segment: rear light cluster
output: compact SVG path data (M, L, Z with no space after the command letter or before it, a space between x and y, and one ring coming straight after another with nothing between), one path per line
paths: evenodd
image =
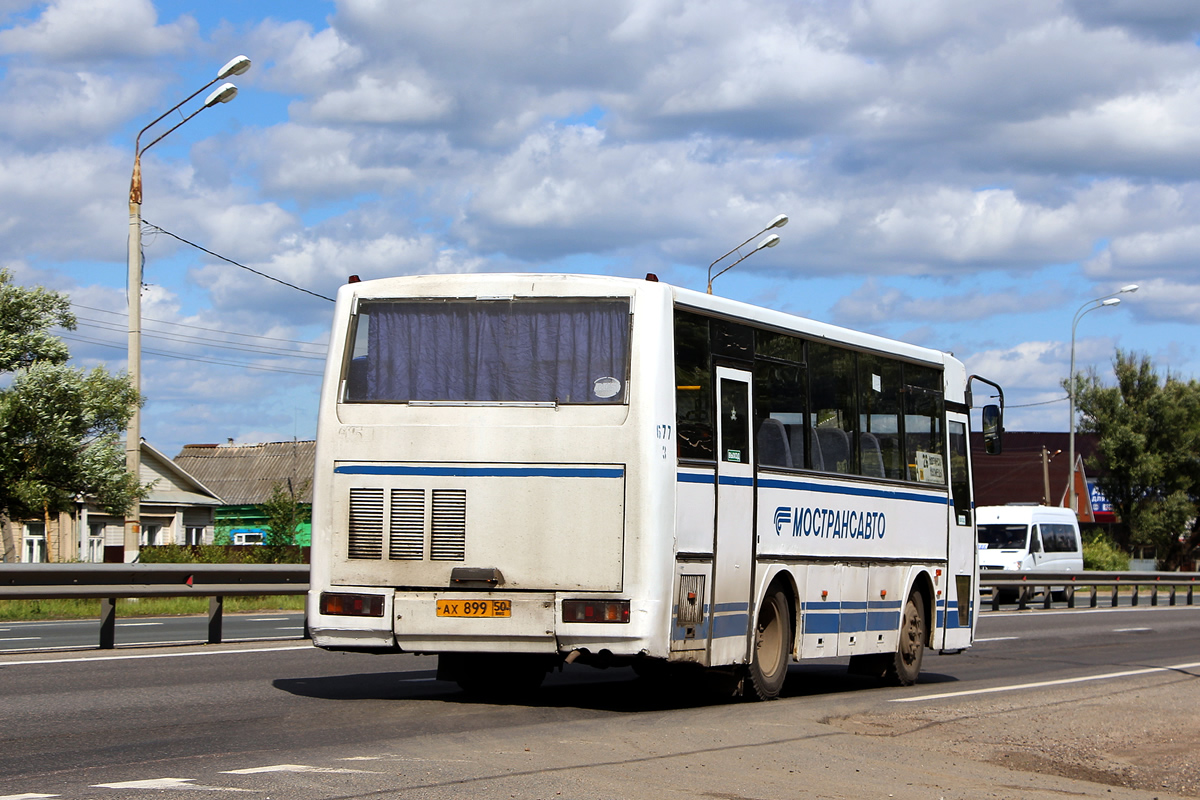
M320 597L319 610L322 615L351 616L382 617L384 613L384 596L378 595L340 594L323 592Z
M562 600L562 612L563 622L612 623L628 623L630 619L630 600Z

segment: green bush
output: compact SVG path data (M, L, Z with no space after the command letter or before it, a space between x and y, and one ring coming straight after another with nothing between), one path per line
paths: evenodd
M1098 530L1084 534L1083 557L1085 570L1124 572L1129 570L1130 556L1113 543L1109 537L1102 531Z
M210 563L233 564L261 564L276 563L297 564L305 562L304 549L298 546L276 546L260 545L235 547L217 544L194 546L171 544L145 547L140 549L139 562L144 563Z

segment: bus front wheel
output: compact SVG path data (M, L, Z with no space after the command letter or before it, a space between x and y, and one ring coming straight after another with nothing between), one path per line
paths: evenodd
M785 682L792 641L789 603L783 591L776 589L769 592L762 602L755 628L754 650L748 672L745 695L761 700L771 700L778 696Z

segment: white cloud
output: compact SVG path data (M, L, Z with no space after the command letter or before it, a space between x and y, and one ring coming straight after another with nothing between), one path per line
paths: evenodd
M420 77L408 79L398 76L389 76L386 80L370 75L359 75L353 88L333 90L319 97L306 112L316 122L349 124L356 123L428 123L444 117L453 109L453 100L430 86L428 81Z
M93 141L98 131L113 131L144 107L146 97L155 96L159 87L156 78L122 77L87 71L60 71L38 68L16 68L9 71L0 93L5 112L0 118L0 136L7 136L27 146L45 146L63 141Z
M24 53L35 54L53 61L141 57L180 52L195 39L197 27L195 21L186 16L173 23L159 26L155 7L150 0L57 0L51 2L36 20L28 24L0 31L0 54Z
M915 297L905 291L888 286L877 278L869 278L855 291L841 297L833 307L835 323L851 327L866 328L883 323L904 324L922 320L934 320L941 324L973 321L997 315L1036 313L1057 306L1064 293L1060 287L1039 285L1035 291L1015 287L1008 291L997 291L993 289L977 289L961 294L947 294L930 297Z
M284 124L246 138L244 146L251 168L258 170L266 190L286 196L315 197L331 197L400 188L412 182L413 172L408 166L395 164L386 153L380 154L375 151L376 140L333 127L314 127L296 124Z

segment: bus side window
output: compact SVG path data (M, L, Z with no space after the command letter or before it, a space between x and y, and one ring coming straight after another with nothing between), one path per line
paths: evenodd
M851 474L858 474L857 422L858 423L856 380L856 353L820 343L809 343L809 358L808 362L811 394L810 423L814 433L814 450L820 449L824 471Z
M905 451L909 480L945 485L946 475L943 460L944 450L942 422L944 418L944 404L941 373L934 369L905 364L904 369L904 409Z
M712 461L715 455L714 440L714 422L712 408L713 392L709 343L709 321L703 317L685 312L676 312L674 321L675 343L676 417L677 453L679 458Z
M894 360L867 354L859 354L859 380L860 394L859 413L861 474L869 477L899 479L905 477L899 444L900 421L903 383L900 363Z
M948 422L950 450L950 475L952 499L957 525L966 526L971 524L970 484L967 463L967 437L965 424L960 422Z
M797 364L786 364L758 360L754 367L756 428L759 447L755 450L759 466L803 468L807 466L806 455L811 448L806 446L806 433L804 428L806 396L803 365Z

